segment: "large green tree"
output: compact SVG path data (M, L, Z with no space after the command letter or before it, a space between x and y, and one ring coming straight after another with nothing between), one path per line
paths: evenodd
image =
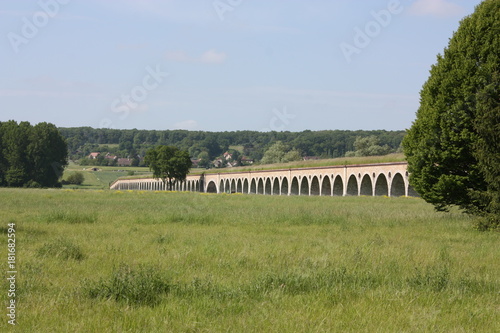
M498 182L500 162L499 157L499 139L498 76L500 72L500 0L486 0L477 6L473 14L463 19L442 55L438 55L436 64L432 66L428 80L422 88L419 108L415 120L403 142L404 151L407 157L411 184L424 199L432 204L439 210L445 210L452 205L456 205L468 212L487 216L493 224L498 224Z
M358 136L355 141L354 144L355 151L347 152L345 156L375 156L386 155L391 152L391 147L387 145L381 146L379 138L377 136L371 135L373 136L363 137Z
M278 141L272 145L264 154L261 161L262 164L283 163L300 160L303 158L302 157L299 151L295 149L289 149L288 146L281 141Z
M65 140L60 134L55 125L48 123L40 123L34 126L27 122L20 122L19 124L15 121L11 121L0 123L0 185L16 187L26 186L31 187L51 187L60 186L59 180L67 163L67 145Z
M67 164L67 145L65 141L54 124L43 122L37 124L32 128L27 149L28 157L32 164L32 173L30 178L39 184L44 187L55 187L63 173L64 168Z
M161 145L146 151L145 162L153 172L153 177L161 180L168 185L169 190L172 190L174 185L178 182L182 182L186 179L186 175L188 174L192 164L191 160L187 151L179 150L178 147Z
M4 161L3 169L0 173L0 177L3 181L4 185L15 187L20 187L27 184L33 171L33 167L26 152L29 142L29 138L31 133L32 127L28 122L22 122L18 124L16 121L11 120L7 122L1 123L0 134L2 137L2 151L0 152Z

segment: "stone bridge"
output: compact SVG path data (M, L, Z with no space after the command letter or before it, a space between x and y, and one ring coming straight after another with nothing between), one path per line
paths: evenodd
M407 162L394 162L388 163L349 165L286 169L238 172L196 174L188 175L185 182L175 184L174 190L179 191L194 191L212 193L236 193L274 195L309 195L332 196L419 196L409 185L408 181ZM150 178L142 179L119 179L111 184L110 188L120 190L155 190L159 191L166 190L166 186L162 181Z

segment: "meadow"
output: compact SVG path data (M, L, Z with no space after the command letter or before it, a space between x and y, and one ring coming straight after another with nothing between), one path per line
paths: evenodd
M84 176L84 182L80 185L69 184L67 185L63 185L63 188L68 189L90 189L94 190L99 189L109 189L109 185L118 178L129 176L131 172L138 177L143 178L152 176L152 172L146 167L101 166L81 166L71 161L66 168L63 175L63 179L67 180L72 173L81 172ZM100 171L92 171L92 168L96 168Z
M458 212L438 213L419 198L349 197L294 197L131 191L48 189L0 189L1 221L0 246L7 252L7 223L15 223L17 260L17 325L11 328L4 313L0 325L0 331L41 332L500 332L500 253L498 249L500 232L481 233L473 230L471 218ZM8 283L4 278L0 285L3 304L7 304Z

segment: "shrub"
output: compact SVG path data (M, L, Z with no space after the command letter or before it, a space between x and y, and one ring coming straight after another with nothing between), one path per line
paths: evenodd
M83 173L79 172L75 172L68 176L67 181L69 184L80 185L82 184L84 180L84 176Z
M29 188L41 188L42 186L37 182L33 180L29 180L28 182L24 184L24 187Z
M67 240L63 239L58 239L53 242L44 244L38 251L38 255L44 257L54 257L66 260L70 259L79 260L85 259L83 252L79 246L75 245Z
M154 306L159 303L161 295L166 294L170 291L170 285L158 268L144 265L141 265L135 269L127 265L123 264L112 273L111 277L107 279L103 279L96 283L91 283L87 280L84 284L84 292L91 298L111 299L119 302L123 302L129 305L150 306Z
M63 222L72 224L89 223L95 223L98 219L98 215L95 213L69 212L71 211L52 211L52 212L39 216L39 220L43 222L51 223L58 222Z

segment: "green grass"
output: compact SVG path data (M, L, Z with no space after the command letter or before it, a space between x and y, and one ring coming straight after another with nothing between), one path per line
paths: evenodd
M18 332L435 332L500 332L499 314L500 272L499 233L480 233L471 228L472 219L455 211L447 214L434 212L431 206L416 198L350 197L292 197L132 191L105 191L0 189L3 223L0 247L7 248L7 223L16 222ZM3 305L7 302L7 282L5 278L0 284ZM8 325L5 317L0 323L0 331L5 331Z
M147 167L121 167L117 166L113 167L107 166L81 166L74 163L70 162L63 174L63 179L67 179L73 172L81 172L84 176L84 182L80 185L64 185L64 189L108 189L110 184L118 178L127 176L129 171L133 171L136 176L140 178L151 177L152 174ZM96 168L100 171L91 171L92 168Z

